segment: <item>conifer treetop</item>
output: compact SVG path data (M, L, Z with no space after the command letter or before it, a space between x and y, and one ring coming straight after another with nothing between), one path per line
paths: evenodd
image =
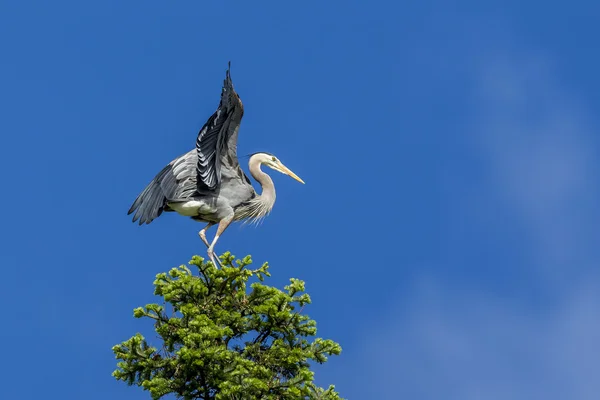
M310 399L336 400L341 398L331 385L328 389L316 387L309 362L324 363L329 355L340 355L341 346L334 341L316 338L316 322L304 314L304 307L311 302L303 281L294 279L282 290L262 284L269 275L267 262L257 269L249 269L252 262L250 256L237 260L228 252L220 257L224 268L218 268L197 255L188 263L194 270L185 265L157 275L154 284L154 293L162 298L162 304L150 304L134 309L134 318L152 319L160 344L153 346L139 333L112 348L118 361L113 377L130 385L137 385L148 391L155 400L171 393L181 399L233 399L244 400L248 399L285 400Z

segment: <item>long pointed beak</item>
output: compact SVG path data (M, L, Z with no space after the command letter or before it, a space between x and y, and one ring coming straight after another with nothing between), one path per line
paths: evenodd
M305 182L287 167L280 163L279 162L278 168L279 166L280 172L281 172L291 177L299 182L303 184L305 184Z

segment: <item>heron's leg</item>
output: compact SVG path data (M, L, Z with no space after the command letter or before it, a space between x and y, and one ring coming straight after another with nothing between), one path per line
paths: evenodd
M210 245L206 238L205 232L216 223L212 222L209 222L200 232L199 230L199 235L204 244L208 247L210 247Z
M234 215L233 213L228 216L224 218L219 222L216 234L211 244L208 249L208 255L214 265L216 265L214 255L214 247L218 240L220 236L231 223L233 220ZM219 260L219 264L222 268L222 266Z

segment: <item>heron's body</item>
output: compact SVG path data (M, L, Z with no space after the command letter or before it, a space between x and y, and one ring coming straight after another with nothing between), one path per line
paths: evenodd
M263 164L289 175L303 183L304 182L288 169L274 155L267 153L256 153L250 158L249 165L250 173L261 185L263 189L261 194L257 194L238 162L236 149L238 132L243 113L243 105L233 86L228 70L224 83L219 107L200 130L196 143L196 148L175 159L160 171L150 183L138 196L129 210L129 214L135 212L133 221L139 221L140 225L151 222L165 211L173 211L179 214L208 224L200 233L201 238L209 248L209 255L212 259L213 248L219 236L231 222L248 219L255 220L262 218L269 214L275 202L275 190L272 179L259 168ZM204 235L206 229L218 222L219 226L214 241L209 245Z
M147 187L148 192L146 198L160 200L146 203L146 208L140 208L140 224L149 223L164 211L174 211L181 215L205 222L218 222L232 212L241 216L246 204L257 196L256 192L247 177L239 166L235 169L228 166L221 168L221 185L218 190L198 190L196 171L195 165L198 159L195 149L173 160L161 171ZM140 200L140 206L145 206Z

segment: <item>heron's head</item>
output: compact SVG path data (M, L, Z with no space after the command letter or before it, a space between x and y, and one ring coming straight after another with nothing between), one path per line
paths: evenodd
M251 156L251 161L253 159L259 162L260 164L265 165L277 171L287 175L291 177L299 182L304 184L305 182L293 172L288 168L275 156L269 153L256 153Z

